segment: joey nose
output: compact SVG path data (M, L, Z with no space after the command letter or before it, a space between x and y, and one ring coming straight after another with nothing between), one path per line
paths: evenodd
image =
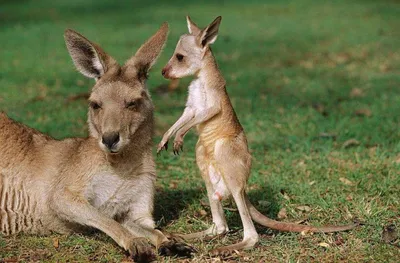
M113 150L112 149L119 141L120 140L119 133L115 132L111 132L113 133L107 133L102 136L102 142L109 150Z
M166 68L163 68L161 73L162 73L163 76L165 76L167 71Z

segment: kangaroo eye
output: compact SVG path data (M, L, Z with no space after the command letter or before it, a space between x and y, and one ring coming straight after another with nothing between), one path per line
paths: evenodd
M176 54L176 57L179 62L181 62L183 60L184 56L181 54Z
M101 108L100 104L96 102L90 102L89 106L90 104L90 106L93 110L97 110Z
M130 101L132 102L127 102L126 104L126 108L131 109L132 110L136 108L138 104L136 101Z

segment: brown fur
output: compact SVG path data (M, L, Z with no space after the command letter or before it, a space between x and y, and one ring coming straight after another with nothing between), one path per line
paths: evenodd
M325 227L317 227L274 221L259 213L250 202L245 191L251 168L251 155L248 149L248 143L242 127L235 113L226 90L224 78L219 70L209 45L216 40L221 17L214 20L210 25L202 30L187 17L189 33L181 36L174 53L162 72L166 78L180 78L194 74L196 78L189 87L189 95L184 112L180 118L164 135L158 147L158 152L166 148L169 139L176 133L173 147L174 153L178 153L182 148L184 135L193 127L197 127L199 138L196 147L196 160L202 176L205 181L210 202L214 225L202 232L183 236L188 239L220 234L227 232L228 228L220 201L232 195L238 207L244 229L244 238L242 242L217 249L216 252L252 248L258 240L258 236L252 220L265 226L278 230L299 232L303 231L324 232L332 232L353 229L356 225Z
M184 244L169 239L160 231L155 229L155 224L152 217L154 193L154 185L156 178L155 166L152 155L153 115L153 105L145 83L148 71L155 62L166 41L168 32L168 24L164 23L157 33L150 38L125 65L121 66L98 46L71 29L65 31L66 45L75 65L81 73L96 80L89 99L88 121L90 134L88 138L72 138L59 141L14 121L8 118L4 113L0 113L0 142L2 146L0 162L0 233L7 235L16 234L20 232L46 234L52 231L62 233L76 232L87 226L99 229L114 239L116 243L131 253L135 261L146 262L152 260L155 255L149 242L158 248L160 253L167 254L189 255L192 249Z

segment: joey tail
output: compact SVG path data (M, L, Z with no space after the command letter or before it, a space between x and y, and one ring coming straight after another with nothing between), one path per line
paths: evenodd
M347 231L353 229L360 224L355 223L347 225L339 226L323 226L319 227L311 226L296 224L297 223L282 222L271 219L261 213L253 206L248 198L247 194L245 194L245 198L248 209L252 219L259 224L270 228L276 230L286 232L301 232L305 231L316 232L327 233L334 232Z

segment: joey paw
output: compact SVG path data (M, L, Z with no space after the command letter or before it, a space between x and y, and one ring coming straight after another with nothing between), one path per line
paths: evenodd
M175 155L179 155L180 151L183 152L183 140L177 140L177 138L174 142L173 147L173 151Z
M174 256L190 258L192 253L197 252L194 248L183 242L181 242L177 241L173 239L165 242L161 244L158 250L159 254L163 256Z
M131 245L129 251L131 257L134 261L135 262L145 263L153 261L156 259L156 256L153 248L146 238L134 238Z
M162 141L158 144L157 153L158 155L164 148L167 152L168 148L168 140L166 141L162 140L164 141Z

